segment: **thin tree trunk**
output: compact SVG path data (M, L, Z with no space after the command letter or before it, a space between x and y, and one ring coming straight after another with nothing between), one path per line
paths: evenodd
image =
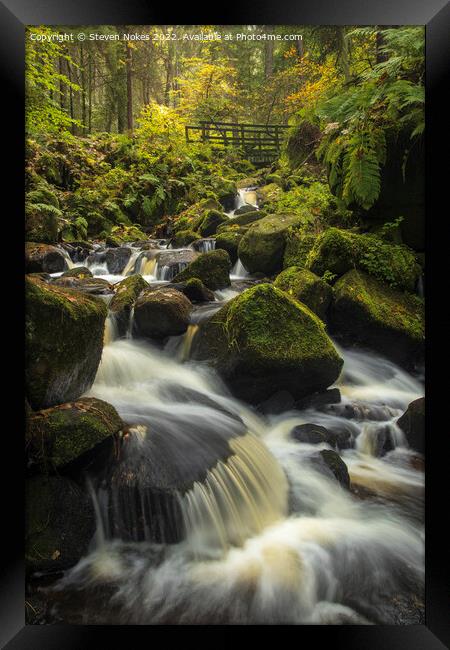
M344 77L346 83L350 81L350 67L349 63L348 42L345 32L345 27L338 27L338 36L339 58L342 70Z
M126 48L127 49L126 56L126 71L127 93L127 127L130 134L133 132L133 109L132 86L132 51L131 47L129 43L127 43Z

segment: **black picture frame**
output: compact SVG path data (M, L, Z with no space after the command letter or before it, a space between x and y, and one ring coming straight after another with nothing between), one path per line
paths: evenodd
M3 468L0 472L2 484L2 541L0 585L0 646L13 650L61 649L103 647L112 640L119 644L134 642L152 642L155 630L170 633L181 629L126 626L25 626L24 614L23 473L23 409L21 367L23 304L22 270L19 260L23 260L24 82L24 27L31 24L71 25L120 24L287 24L396 25L415 24L426 26L426 145L427 157L426 180L427 206L427 366L429 378L426 383L427 403L426 489L426 626L304 626L294 632L303 648L318 642L349 650L377 649L438 650L450 646L450 583L444 560L448 553L445 488L449 455L443 447L449 435L445 429L447 382L437 379L437 370L445 361L445 339L450 319L443 317L447 301L446 292L434 303L431 299L431 287L448 282L446 239L444 232L448 202L448 172L446 140L447 124L446 84L450 61L450 6L443 0L342 0L333 3L326 0L304 1L266 0L241 3L231 0L225 5L203 9L187 3L181 8L141 0L45 0L3 0L0 4L0 63L2 82L1 104L6 114L2 122L3 156L3 216L7 223L7 248L10 255L3 319L8 325L3 347L15 350L15 362L2 364L8 387L4 393ZM13 366L19 368L19 381L11 380ZM227 635L234 630L231 626L220 630ZM206 626L207 630L217 631L217 626ZM182 628L189 633L199 628ZM7 197L11 206L5 208Z

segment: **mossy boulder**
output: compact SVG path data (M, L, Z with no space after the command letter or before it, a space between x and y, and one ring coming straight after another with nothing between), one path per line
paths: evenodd
M56 476L36 476L26 481L25 495L26 511L25 525L26 567L28 572L51 572L65 570L76 564L87 553L90 542L95 532L95 515L90 495L70 479Z
M27 273L37 273L42 272L51 273L55 273L63 271L67 269L67 262L61 250L54 246L46 244L31 242L25 243L25 265Z
M214 301L215 299L214 293L204 285L202 281L198 278L191 278L185 282L175 285L174 288L181 292L192 302L203 302Z
M113 248L117 248L122 247L123 243L123 239L119 236L110 234L106 237L106 241L105 242L107 247Z
M63 273L61 277L73 277L82 279L85 278L92 278L93 276L92 272L86 267L80 266L81 267L76 267L68 270Z
M110 248L106 251L106 262L109 273L114 274L118 274L122 273L126 266L131 256L131 248L123 246L118 247Z
M124 336L128 329L131 311L137 298L143 290L149 287L148 284L139 273L126 278L118 283L115 294L109 306L111 312L115 319L115 323L117 327L119 336Z
M33 409L41 409L79 398L93 383L102 353L104 326L108 308L101 299L80 292L63 289L43 282L35 278L26 278L26 317L25 324L26 346L26 383L28 399Z
M76 401L60 405L33 413L29 416L26 439L27 455L30 462L38 465L43 469L49 471L63 467L94 448L108 438L117 434L123 429L123 423L113 406L101 400L94 398L82 398Z
M296 425L291 431L290 435L295 441L311 444L327 444L333 447L337 447L337 438L335 434L324 427L320 425L309 423L304 423L306 424Z
M424 338L424 302L416 296L397 291L380 283L374 278L360 271L353 270L344 275L334 286L334 299L330 312L330 325L346 342L366 346L375 350L397 362L408 367L421 360L423 354Z
M336 228L330 228L323 232L317 239L309 253L306 262L306 266L320 277L327 271L337 276L341 276L351 269L359 269L396 288L413 291L421 272L420 267L417 263L414 252L404 246L390 243L371 235L355 233Z
M114 290L112 285L105 279L96 277L73 277L60 277L52 281L52 284L62 289L67 289L74 290L93 295L107 295L113 293Z
M306 269L302 269L294 266L282 271L275 280L274 284L279 288L306 305L324 321L331 302L333 291L330 285L310 271Z
M286 242L286 236L288 229L299 219L294 215L269 215L252 224L242 238L239 244L238 255L241 260L250 273L261 272L269 275L281 269Z
M237 195L237 187L234 181L222 178L214 178L212 180L213 188L217 196L219 202L223 207L224 211L229 211L233 209L236 195Z
M238 214L236 213L231 219L231 224L241 226L247 226L261 219L267 215L265 211L255 209Z
M405 413L397 420L397 424L404 433L411 448L416 450L423 454L425 453L425 398L422 397L415 400L409 404Z
M189 245L197 240L202 239L200 235L192 230L188 229L184 230L177 231L171 241L172 248L181 248Z
M288 268L292 266L305 267L309 253L313 247L317 239L317 235L309 232L305 232L303 229L294 226L288 229L286 236L286 243L283 261L283 268Z
M256 206L249 204L245 204L238 208L234 211L233 219L238 216L242 216L253 212L258 212L258 208Z
M199 255L186 269L176 275L173 279L173 283L183 282L191 278L199 278L207 287L213 291L230 286L230 280L229 275L231 268L231 262L228 253L224 250L216 250Z
M170 336L177 336L183 334L188 328L192 306L189 299L181 292L171 287L145 290L136 301L134 309L134 332L138 336L155 339L163 339Z
M202 237L209 237L215 234L219 226L224 223L228 222L229 218L222 213L216 210L210 210L206 212L206 213L200 225L199 231Z
M229 302L201 326L200 333L194 340L192 358L211 361L234 394L255 404L270 397L275 391L288 390L295 399L326 388L338 378L343 362L326 333L322 322L305 306L270 284L261 284L247 290Z
M216 236L216 250L225 250L228 254L233 265L238 260L238 247L243 235L239 232L230 231L226 231Z

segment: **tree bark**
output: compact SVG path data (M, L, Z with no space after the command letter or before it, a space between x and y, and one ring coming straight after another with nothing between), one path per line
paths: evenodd
M130 135L133 131L133 109L132 86L132 48L128 42L126 45L126 72L127 94L127 128Z

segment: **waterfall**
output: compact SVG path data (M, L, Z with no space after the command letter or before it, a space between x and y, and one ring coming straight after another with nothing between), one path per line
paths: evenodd
M238 192L235 198L235 203L233 209L230 211L225 213L228 217L233 217L236 211L241 207L245 205L251 205L258 208L255 190L255 188L242 188L237 190Z
M232 268L230 274L231 279L244 279L249 277L250 275L246 269L245 268L240 259L238 258L236 262Z

